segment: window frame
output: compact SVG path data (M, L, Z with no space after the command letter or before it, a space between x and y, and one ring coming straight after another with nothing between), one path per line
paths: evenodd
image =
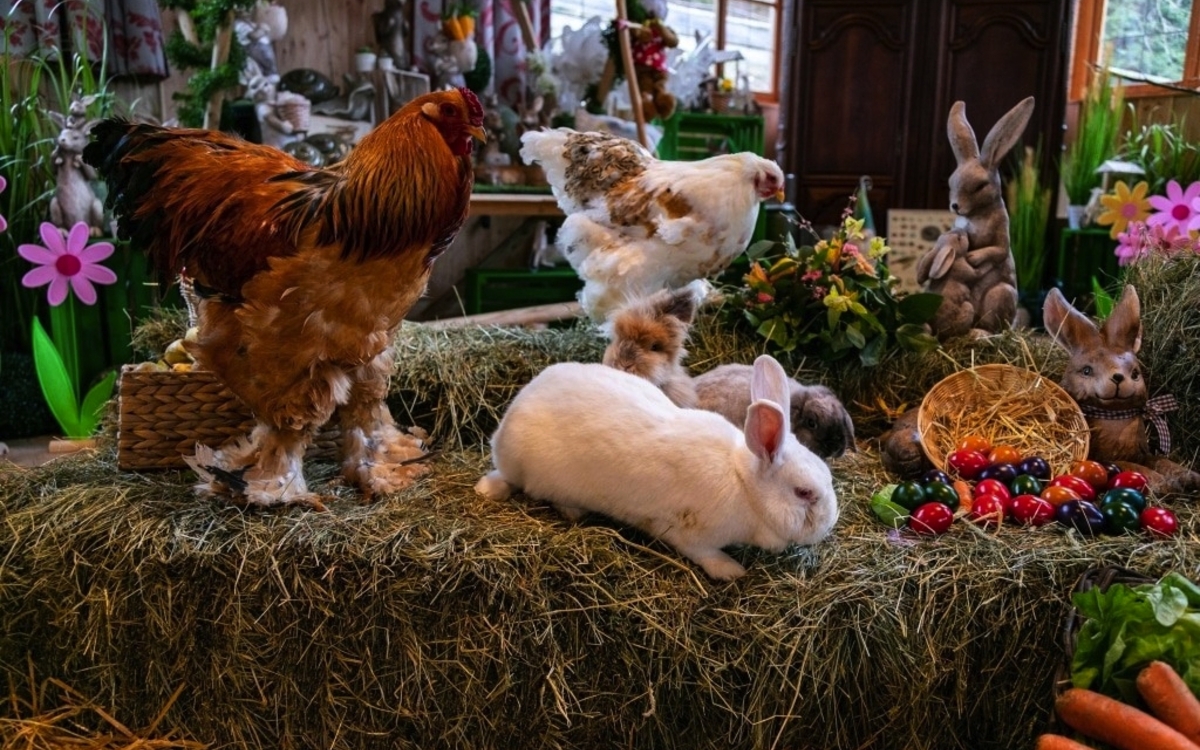
M740 0L752 4L772 7L774 11L775 23L774 22L773 67L771 79L771 87L769 91L751 91L757 101L767 103L778 103L780 93L780 81L782 74L782 28L784 21L784 0ZM726 23L728 15L729 0L716 0L716 7L717 27L715 41L718 49L726 50Z
M1084 97L1091 67L1100 59L1106 0L1078 0L1070 69L1070 84L1068 90L1068 101L1073 102L1081 101ZM1190 18L1185 53L1183 80L1174 83L1180 87L1195 88L1200 87L1200 7L1194 2ZM1171 95L1171 87L1149 83L1129 82L1122 85L1125 98Z

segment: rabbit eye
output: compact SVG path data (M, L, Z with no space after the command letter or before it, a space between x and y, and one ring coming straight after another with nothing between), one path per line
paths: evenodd
M652 343L649 349L653 352L660 352L663 348L662 344L658 343Z
M814 498L812 490L808 488L794 487L793 492L797 499L807 502L811 502Z
M1140 378L1140 372L1138 369L1134 369L1131 374L1132 379L1136 381Z
M818 425L816 418L810 417L804 423L807 428L811 429L815 429Z
M1082 375L1086 376L1090 376L1093 372L1093 368L1090 366L1084 366L1080 371Z

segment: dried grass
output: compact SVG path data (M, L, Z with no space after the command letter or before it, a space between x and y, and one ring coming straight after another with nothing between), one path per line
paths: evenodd
M869 513L869 495L887 480L871 447L836 460L832 468L844 512L830 540L781 554L735 550L750 573L734 584L714 584L667 546L599 520L573 526L526 497L496 504L476 497L471 488L487 464L486 436L518 386L550 360L599 358L601 343L588 328L533 332L486 330L437 331L406 325L391 399L395 410L432 429L439 453L432 474L410 490L364 506L328 463L310 463L310 486L333 497L325 514L298 509L256 513L193 497L187 472L118 473L110 437L96 454L65 457L37 469L0 468L0 671L19 682L30 670L62 681L130 726L171 726L182 736L222 748L653 748L1004 749L1027 747L1049 721L1067 595L1080 574L1098 564L1120 565L1156 576L1173 569L1200 579L1200 511L1194 501L1170 499L1185 532L1168 542L1137 536L1090 539L1058 526L988 532L960 522L944 537L921 538L885 529ZM931 385L954 371L986 362L1027 362L1056 380L1064 358L1045 338L1016 333L951 346L943 354L901 356L881 368L821 370L798 360L788 369L837 389L868 436L904 404L913 408ZM706 315L693 337L693 369L754 358L759 345L722 330ZM3 748L16 747L12 721L30 715L12 703L0 712ZM71 716L82 730L111 733L111 722L85 711Z

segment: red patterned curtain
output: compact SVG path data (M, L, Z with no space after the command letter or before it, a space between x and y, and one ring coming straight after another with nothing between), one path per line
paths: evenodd
M3 41L1 52L17 56L43 55L52 58L65 46L84 53L89 60L98 61L107 53L109 74L165 77L168 72L163 46L161 16L155 0L0 0L0 37Z
M493 89L501 102L516 107L521 101L525 90L526 52L513 4L524 0L474 0L470 5L478 11L476 40L482 50L486 50L493 62ZM415 21L414 63L422 70L428 70L427 61L431 40L438 31L443 10L449 0L419 0ZM539 46L544 45L549 38L550 0L530 0L526 3Z

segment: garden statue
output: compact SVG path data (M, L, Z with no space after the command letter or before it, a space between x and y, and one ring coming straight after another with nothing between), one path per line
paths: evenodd
M408 19L408 0L385 0L383 10L372 14L372 19L376 42L379 48L390 57L395 68L406 71L411 64L409 52L409 37L410 23Z
M88 142L90 129L100 120L87 120L86 107L95 100L95 96L81 97L73 94L66 116L57 112L47 112L48 117L61 129L50 157L55 173L55 188L50 204L50 221L65 233L78 222L86 223L92 236L100 236L103 232L103 208L90 183L97 178L96 172L82 161L82 152Z
M955 225L939 238L933 248L917 261L917 280L926 291L941 294L944 299L930 326L940 341L972 332L993 333L1008 329L1014 324L1017 307L1017 286L1015 264L1010 248L1008 216L1003 199L999 169L1002 159L1019 141L1032 113L1035 99L1028 97L1010 110L993 126L980 147L965 114L965 103L959 100L952 106L948 120L948 137L958 165L949 180L951 209L956 215Z
M302 139L309 128L311 105L308 99L297 93L286 91L278 91L273 76L258 75L247 83L247 94L254 101L256 115L260 123L263 144L279 148L294 141Z
M287 14L284 8L273 2L259 2L249 11L240 11L234 21L234 31L247 56L245 78L251 78L256 73L267 76L274 76L278 82L279 71L274 47L274 43L279 41L285 36L287 29Z

